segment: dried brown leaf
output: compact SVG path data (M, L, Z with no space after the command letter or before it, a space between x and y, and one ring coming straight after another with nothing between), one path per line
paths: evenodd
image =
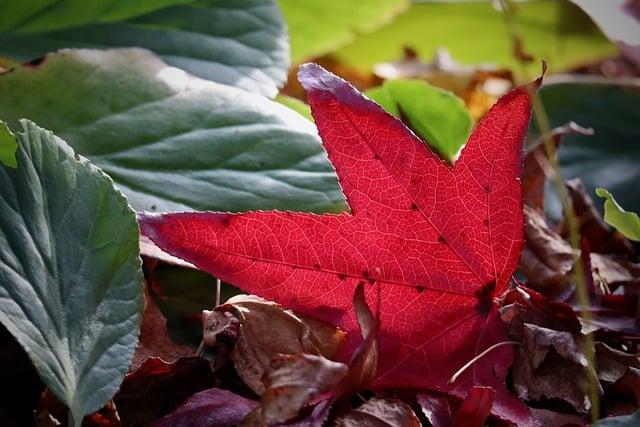
M523 346L519 352L514 364L513 375L514 387L519 397L528 401L539 400L543 398L564 400L569 403L580 413L585 413L589 411L591 404L588 394L589 390L589 378L595 378L595 373L588 366L587 359L583 352L584 346L584 337L566 332L553 330L525 323Z
M170 338L167 326L167 320L154 301L148 286L145 284L144 289L145 305L141 327L139 342L130 369L130 373L136 370L141 366L150 358L159 358L168 363L172 363L178 360L180 357L193 355L194 351L191 347L176 343Z
M372 398L356 409L352 410L351 412L336 419L335 424L336 427L354 427L358 426L379 427L420 427L420 423L410 406L403 402L398 400L382 398Z
M303 353L333 357L344 339L345 333L335 327L319 321L308 324L290 310L286 310L279 305L256 296L248 295L238 295L211 311L204 311L203 316L203 340L206 345L218 347L222 343L230 349L232 348L230 357L239 375L248 386L260 396L266 388L263 378L270 366L272 358L279 354L292 354Z

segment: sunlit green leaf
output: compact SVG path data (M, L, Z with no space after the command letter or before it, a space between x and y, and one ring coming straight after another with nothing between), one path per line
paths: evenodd
M606 199L604 205L605 213L604 218L607 223L615 228L628 238L636 241L640 241L640 218L637 213L625 211L616 201L613 197L610 192L603 188L597 188L595 193L599 196Z

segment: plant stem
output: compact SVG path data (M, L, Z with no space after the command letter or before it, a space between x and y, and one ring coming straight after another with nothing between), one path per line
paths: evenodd
M530 86L525 86L529 92L530 96L533 101L533 115L539 132L544 141L546 153L553 171L552 181L562 204L564 215L567 221L569 234L569 242L575 255L573 271L576 293L581 310L581 316L589 331L592 319L590 308L590 303L585 276L592 272L585 272L582 263L579 259L581 245L580 226L560 172L560 166L556 154L556 149L551 132L550 122L541 99ZM589 377L589 390L591 405L591 420L595 423L599 417L599 405L598 382L595 363L594 341L592 333L587 333L585 337L584 351L588 364L587 368ZM504 13L508 32L512 40L514 47L521 46L521 40L515 26L514 10L510 0L500 0ZM528 79L525 60L520 59L522 77Z

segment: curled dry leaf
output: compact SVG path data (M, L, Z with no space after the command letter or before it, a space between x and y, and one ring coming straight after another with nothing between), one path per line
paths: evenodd
M584 338L580 335L575 335L568 332L556 331L525 323L523 345L514 364L513 377L514 387L519 397L528 401L544 399L562 399L569 403L580 413L587 413L591 406L588 394L589 388L589 377L595 378L595 372L590 369L583 351L584 345Z
M597 342L595 345L598 378L602 381L609 383L614 383L624 376L625 372L631 369L640 370L640 357L615 349L601 342Z
M339 329L326 323L315 320L308 325L299 316L275 303L253 295L237 295L212 311L204 311L203 316L203 340L206 346L219 347L222 343L231 351L230 356L236 370L245 383L260 396L267 389L262 377L269 368L272 358L279 354L289 354L304 353L323 356L329 358L333 357L344 339L345 333Z
M410 406L400 400L381 398L372 398L356 409L336 419L334 427L357 427L361 426L376 427L420 427L420 422Z
M170 414L152 423L149 427L188 427L192 426L223 427L235 426L240 425L245 416L259 404L256 401L244 398L229 391L213 388L195 394L177 409Z
M245 420L245 425L272 425L286 422L298 416L300 410L315 398L333 389L347 374L348 367L344 364L331 361L321 356L299 353L293 355L279 354L272 359L271 366L265 378L266 391L261 396L260 407Z
M130 373L136 370L146 362L149 358L159 358L168 363L176 362L180 357L193 355L194 351L191 347L176 343L170 338L167 326L167 320L154 301L148 286L145 284L144 289L145 303L139 341L130 369Z
M576 334L581 332L581 324L572 307L568 304L551 301L532 289L517 286L511 290L503 297L500 312L502 321L507 325L509 336L521 342L524 335L524 324L531 324L559 331L564 331Z
M524 209L525 215L525 232L526 244L520 261L519 268L527 278L527 283L531 286L538 289L549 289L553 291L559 291L568 285L569 281L568 273L572 270L576 255L569 244L559 235L549 228L541 214L532 208L525 205Z
M542 214L544 208L545 183L548 177L553 177L554 171L550 164L547 149L545 142L546 134L545 138L540 137L531 143L528 148L524 160L524 167L522 180L523 190L524 203ZM549 135L553 144L553 154L565 136L574 134L589 135L593 135L593 129L589 128L584 128L573 122L570 122L562 126L552 129Z

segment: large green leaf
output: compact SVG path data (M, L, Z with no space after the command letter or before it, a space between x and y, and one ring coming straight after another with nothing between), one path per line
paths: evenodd
M465 63L493 63L518 70L519 64L513 53L513 49L503 14L496 9L490 1L471 2L442 2L414 3L409 10L395 19L392 24L372 33L357 38L355 42L339 50L336 54L338 60L361 71L370 71L375 63L397 60L403 56L403 47L408 46L414 47L422 58L430 60L438 47L446 47L455 59ZM579 8L564 0L533 0L517 4L515 17L516 27L523 40L524 49L537 57L546 59L552 71L563 69L597 59L615 52L615 48ZM540 61L532 61L532 72L539 72Z
M640 410L639 410L630 415L604 418L600 420L595 423L595 427L632 427L640 425Z
M29 121L22 121L16 134L18 140L17 169L0 166L0 322L12 333L27 352L42 379L53 393L69 407L76 425L82 420L82 416L100 408L115 394L128 368L137 343L143 306L141 262L138 253L139 232L134 213L121 193L114 188L112 180L87 160L78 156L65 142Z
M121 20L170 5L182 3L188 3L195 0L54 0L9 0L0 2L0 31L10 31L31 32L44 31L74 26L90 22L107 22Z
M442 158L451 163L455 160L460 149L466 142L472 128L473 121L463 101L452 93L430 85L426 81L414 80L389 80L384 82L382 86L368 90L366 94L381 105L388 112L401 119L420 137L439 153Z
M370 0L366 1L356 0L278 0L290 32L293 62L298 63L304 60L330 52L352 41L360 33L370 32L392 21L395 16L407 8L409 4L409 0Z
M69 50L48 56L39 66L22 66L0 77L0 117L14 127L20 117L27 117L56 132L81 154L89 158L111 176L124 192L135 209L164 211L187 210L239 211L271 208L312 211L339 211L346 207L334 172L326 157L313 124L288 108L255 94L196 78L176 68L168 66L147 51L135 48L105 51Z
M150 49L161 55L165 62L184 69L195 75L221 83L239 87L273 97L286 79L289 66L289 48L286 27L274 0L203 0L196 3L165 8L126 21L107 24L96 24L41 34L28 34L0 33L0 55L24 61L33 59L52 51L68 47L122 47L137 46Z
M594 129L594 136L575 134L566 136L558 152L563 177L567 179L578 177L582 179L589 194L593 196L596 187L604 187L614 194L621 205L632 211L640 212L640 194L637 185L640 180L640 121L640 110L634 106L640 105L640 85L617 84L611 80L578 79L577 77L567 81L548 84L541 88L540 94L553 128L571 121ZM530 131L532 138L537 136L537 128L533 123ZM602 205L601 199L597 199L598 205Z
M605 213L604 218L607 223L615 228L629 239L636 241L640 241L640 217L634 212L629 212L622 208L616 201L610 192L603 188L596 188L596 194L605 199L604 206Z
M0 121L0 164L4 164L11 167L16 167L17 165L15 157L15 153L17 148L17 143L13 134L10 130L5 123Z

